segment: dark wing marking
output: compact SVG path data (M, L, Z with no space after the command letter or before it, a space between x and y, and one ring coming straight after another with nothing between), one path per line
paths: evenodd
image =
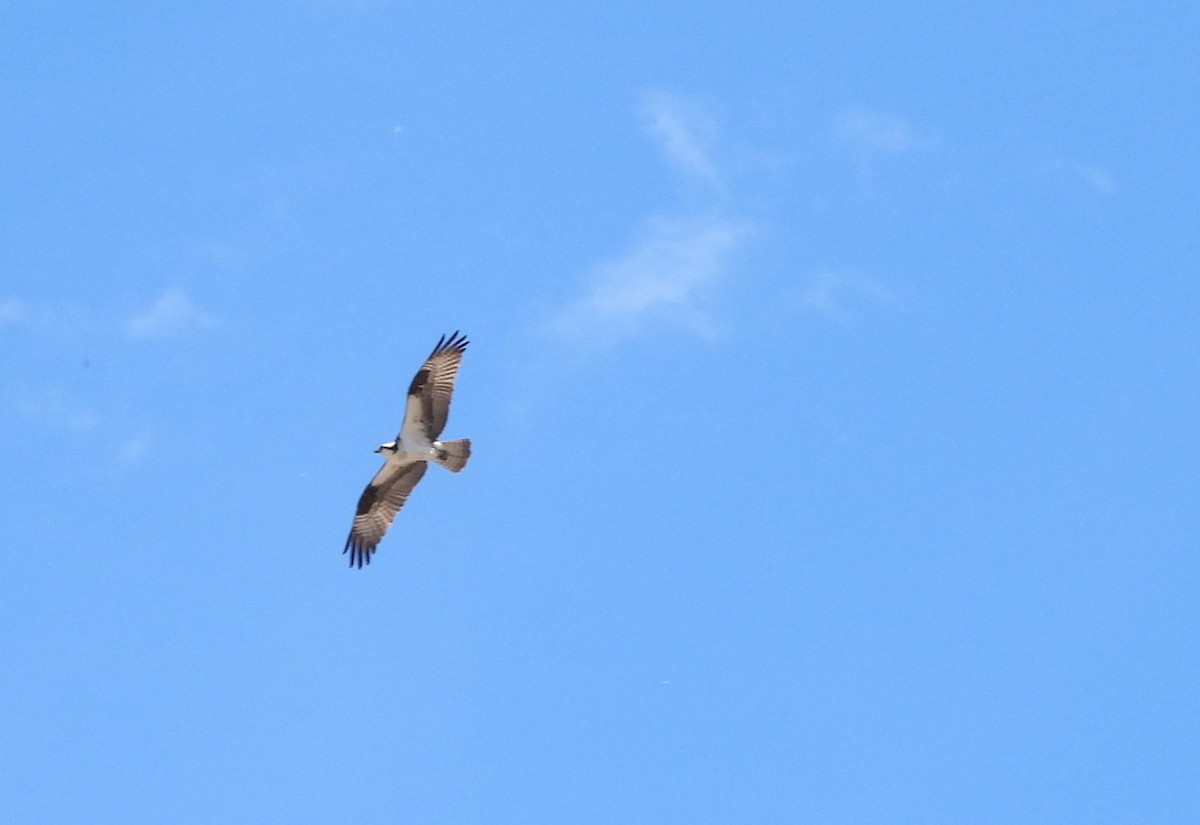
M410 384L401 434L413 426L420 427L431 442L440 436L446 424L455 380L466 348L469 342L465 336L456 331L448 337L443 335Z
M425 461L418 461L411 464L399 466L385 465L365 489L359 500L355 517L343 553L350 552L350 566L361 568L364 563L369 564L373 553L411 492L423 476L428 466Z

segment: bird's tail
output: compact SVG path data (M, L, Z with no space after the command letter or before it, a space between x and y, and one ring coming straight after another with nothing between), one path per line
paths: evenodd
M460 439L456 440L440 442L435 459L440 465L453 472L459 472L465 467L471 454L471 443L469 439Z

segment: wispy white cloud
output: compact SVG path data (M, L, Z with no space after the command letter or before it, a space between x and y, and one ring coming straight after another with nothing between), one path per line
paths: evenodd
M1075 167L1076 172L1082 180L1094 190L1105 195L1112 194L1116 188L1114 180L1108 171L1100 167L1087 164L1080 164Z
M731 270L734 254L751 231L751 222L722 216L723 182L712 152L716 132L714 120L704 108L692 100L660 92L645 95L639 109L649 135L658 141L668 161L691 182L701 184L702 202L673 215L662 215L646 220L639 236L629 247L589 269L583 295L571 301L551 318L549 329L570 339L609 342L637 333L649 321L668 323L710 337L720 325L710 311L707 299Z
M74 304L41 304L15 298L0 300L0 328L8 327L19 328L42 335L76 338L95 329L94 312L85 307Z
M703 296L728 273L730 257L748 231L748 225L719 219L673 218L652 220L642 238L625 253L614 260L597 266L591 274L591 286L583 297L572 303L556 316L551 325L554 330L569 337L621 337L636 331L645 320L665 321L684 326L703 334L710 334L714 325L703 307Z
M51 428L68 430L79 433L94 431L100 422L97 415L71 399L62 390L48 388L34 395L27 397L19 402L19 408L25 416Z
M1112 195L1116 190L1116 185L1113 177L1107 170L1097 165L1062 159L1051 161L1052 168L1068 173L1092 191L1102 195Z
M150 446L149 441L145 436L137 436L125 440L121 445L118 454L120 461L127 464L135 463L141 459L147 452Z
M866 304L890 304L896 300L894 294L878 280L854 273L829 271L821 271L812 276L808 283L795 294L795 301L802 308L816 312L832 320L846 321L852 318L856 309Z
M668 160L690 178L697 180L719 190L723 183L711 156L711 149L715 136L715 123L710 114L700 105L687 99L662 92L653 92L644 97L640 111L650 134L659 140Z
M172 288L163 294L148 310L133 317L126 323L126 333L129 338L136 340L171 337L199 327L206 327L214 324L215 320L199 309L183 291L177 288Z
M857 153L873 156L899 154L932 147L936 143L932 137L918 130L905 120L889 114L859 109L853 109L842 113L834 119L833 128L834 137Z
M0 326L21 324L26 321L28 314L28 309L24 302L14 299L7 299L0 302Z
M862 193L870 197L874 194L877 171L886 159L931 149L937 146L937 141L932 135L918 129L902 118L887 113L858 109L843 111L832 120L831 133L836 144L852 158Z

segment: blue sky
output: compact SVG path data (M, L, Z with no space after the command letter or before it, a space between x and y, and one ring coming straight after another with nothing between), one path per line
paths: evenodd
M1196 822L1200 815L1200 515L1200 245L1196 221L1200 183L1200 13L1193 3L691 3L494 6L319 0L204 5L195 11L140 4L26 4L5 10L0 37L0 459L0 819L13 822L818 823ZM446 435L475 441L464 473L428 472L367 570L347 571L341 549L358 494L379 465L373 448L396 433L408 380L440 334L461 328L471 337Z

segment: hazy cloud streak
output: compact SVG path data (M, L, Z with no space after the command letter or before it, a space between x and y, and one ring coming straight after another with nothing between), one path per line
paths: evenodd
M26 305L21 301L14 299L8 299L0 303L0 326L9 325L16 325L25 322L27 318L28 312Z
M56 388L48 388L34 396L25 398L20 403L21 412L27 417L40 422L45 426L57 429L65 429L79 433L93 431L99 424L99 419L96 414L70 399L63 390Z
M712 143L715 130L711 118L698 106L684 99L661 92L646 95L641 107L641 114L646 122L648 132L660 141L668 160L690 178L700 181L718 190L722 184L720 176L710 156L708 146Z
M851 273L823 271L814 275L807 286L796 293L796 299L801 307L815 311L833 320L846 321L853 316L853 306L865 303L882 304L894 303L895 297L880 281Z
M858 152L871 156L897 154L929 148L934 144L933 139L919 132L903 119L888 114L861 110L849 110L834 119L833 131L838 140Z
M172 288L165 293L145 312L135 316L126 324L126 335L133 340L142 340L175 336L195 328L212 326L216 321L202 311L179 288Z
M703 308L703 298L728 274L731 257L751 229L748 222L721 217L717 208L724 195L721 177L709 151L716 132L711 117L694 102L661 92L645 95L639 110L649 135L658 141L669 162L680 171L688 182L701 184L709 206L704 212L655 217L646 221L641 235L628 249L591 268L583 296L571 302L551 319L549 329L567 338L610 340L634 334L647 319L675 324L702 335L712 335L716 325Z
M552 328L565 335L580 337L604 333L622 335L635 331L640 320L649 317L679 323L701 332L711 331L711 324L697 301L703 292L721 280L727 271L729 256L746 234L747 226L726 221L699 219L659 219L651 222L643 238L620 258L595 268L592 275L592 285L585 296L570 305L553 320Z
M1064 170L1074 176L1090 189L1095 192L1102 195L1113 195L1116 190L1116 184L1111 174L1105 169L1096 165L1066 160L1062 160L1052 163L1056 168Z

